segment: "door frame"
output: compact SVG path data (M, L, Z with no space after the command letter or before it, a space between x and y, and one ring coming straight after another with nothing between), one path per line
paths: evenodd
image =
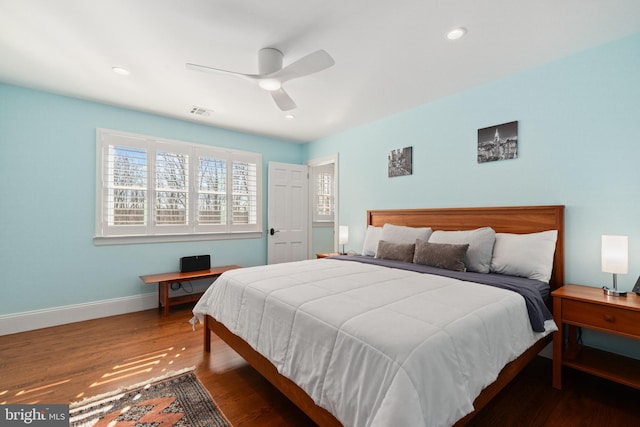
M337 253L339 245L338 243L339 237L337 232L339 223L339 177L338 173L339 169L339 157L338 153L327 156L313 159L307 161L306 164L309 167L310 175L313 168L318 166L322 166L333 163L334 169L334 246L333 251ZM308 246L308 256L310 259L315 257L312 250L313 246L312 236L313 228L313 189L314 184L312 179L309 179L309 201Z

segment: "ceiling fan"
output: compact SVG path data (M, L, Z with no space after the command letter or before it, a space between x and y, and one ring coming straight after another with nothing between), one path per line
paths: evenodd
M190 63L185 64L187 69L204 72L233 75L257 83L259 87L270 92L272 97L277 105L281 110L286 111L296 108L295 102L284 90L282 86L286 81L306 76L326 69L336 64L333 59L325 50L318 50L282 68L283 56L282 52L274 48L263 48L258 53L258 66L259 74L247 74L214 68Z

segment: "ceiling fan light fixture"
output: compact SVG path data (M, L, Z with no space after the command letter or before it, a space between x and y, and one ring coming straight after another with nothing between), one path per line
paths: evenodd
M286 112L296 108L296 104L282 87L285 82L319 72L332 66L336 63L327 52L321 49L311 53L289 64L282 68L282 52L273 48L263 48L258 53L258 66L259 74L247 74L190 63L185 64L187 69L204 72L231 75L247 80L265 90L270 92L271 97L279 109Z
M259 86L263 89L267 90L268 91L275 91L281 89L282 85L280 81L276 79L270 78L266 78L268 79L263 79L258 82Z
M462 27L457 27L448 32L446 36L449 40L456 40L461 38L466 34L467 30L466 28Z

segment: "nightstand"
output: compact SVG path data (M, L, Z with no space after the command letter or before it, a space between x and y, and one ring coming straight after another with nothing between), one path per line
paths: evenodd
M317 259L319 259L334 256L340 255L341 254L334 252L330 252L332 253L316 253L316 255Z
M567 285L552 292L554 308L554 319L559 329L553 336L553 387L560 390L562 386L562 367L566 366L636 388L640 390L640 360L626 357L581 345L578 341L577 328L581 327L618 335L640 340L640 296L629 292L626 297L605 296L602 289L575 285ZM565 331L564 325L567 325L568 333L566 347L564 337Z

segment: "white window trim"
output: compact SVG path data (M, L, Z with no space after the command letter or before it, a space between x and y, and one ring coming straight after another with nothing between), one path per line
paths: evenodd
M325 157L317 158L307 161L307 165L311 168L324 165L330 163L334 165L334 218L333 222L328 222L323 224L337 228L340 216L339 211L340 201L339 192L339 156L337 153ZM312 219L312 215L309 215L309 234L308 238L309 244L309 253L311 256L312 246L312 232L314 223ZM334 232L334 252L337 252L339 247L338 240L338 233ZM309 197L309 212L312 212L313 206L312 197ZM313 190L313 184L312 180L309 180L309 193L312 194Z
M311 167L312 177L312 192L310 193L313 200L313 209L311 212L313 223L333 223L335 216L335 180L334 163L328 163ZM327 173L330 175L331 187L329 191L331 212L325 216L318 213L317 199L318 195L318 176L322 173Z
M96 128L96 211L94 244L99 245L193 241L233 239L262 238L262 154L206 145L142 135L108 129ZM168 227L164 229L151 223L142 230L136 230L138 234L107 234L103 225L103 204L106 200L103 194L104 188L104 163L109 144L105 140L105 136L122 137L129 139L126 145L133 139L141 146L166 145L170 147L177 147L193 156L204 152L210 155L215 155L233 161L248 161L256 164L256 223L247 225L229 224L208 227L200 226L201 231L194 231L194 225L187 227ZM194 174L194 168L190 168L189 179L190 208L193 213L197 202L197 178ZM231 218L232 183L227 184L227 198L228 202L227 221ZM153 200L149 200L149 209L152 210ZM149 176L153 176L153 166L148 172ZM154 179L148 184L148 188L152 188ZM153 199L153 195L147 194L148 198Z

